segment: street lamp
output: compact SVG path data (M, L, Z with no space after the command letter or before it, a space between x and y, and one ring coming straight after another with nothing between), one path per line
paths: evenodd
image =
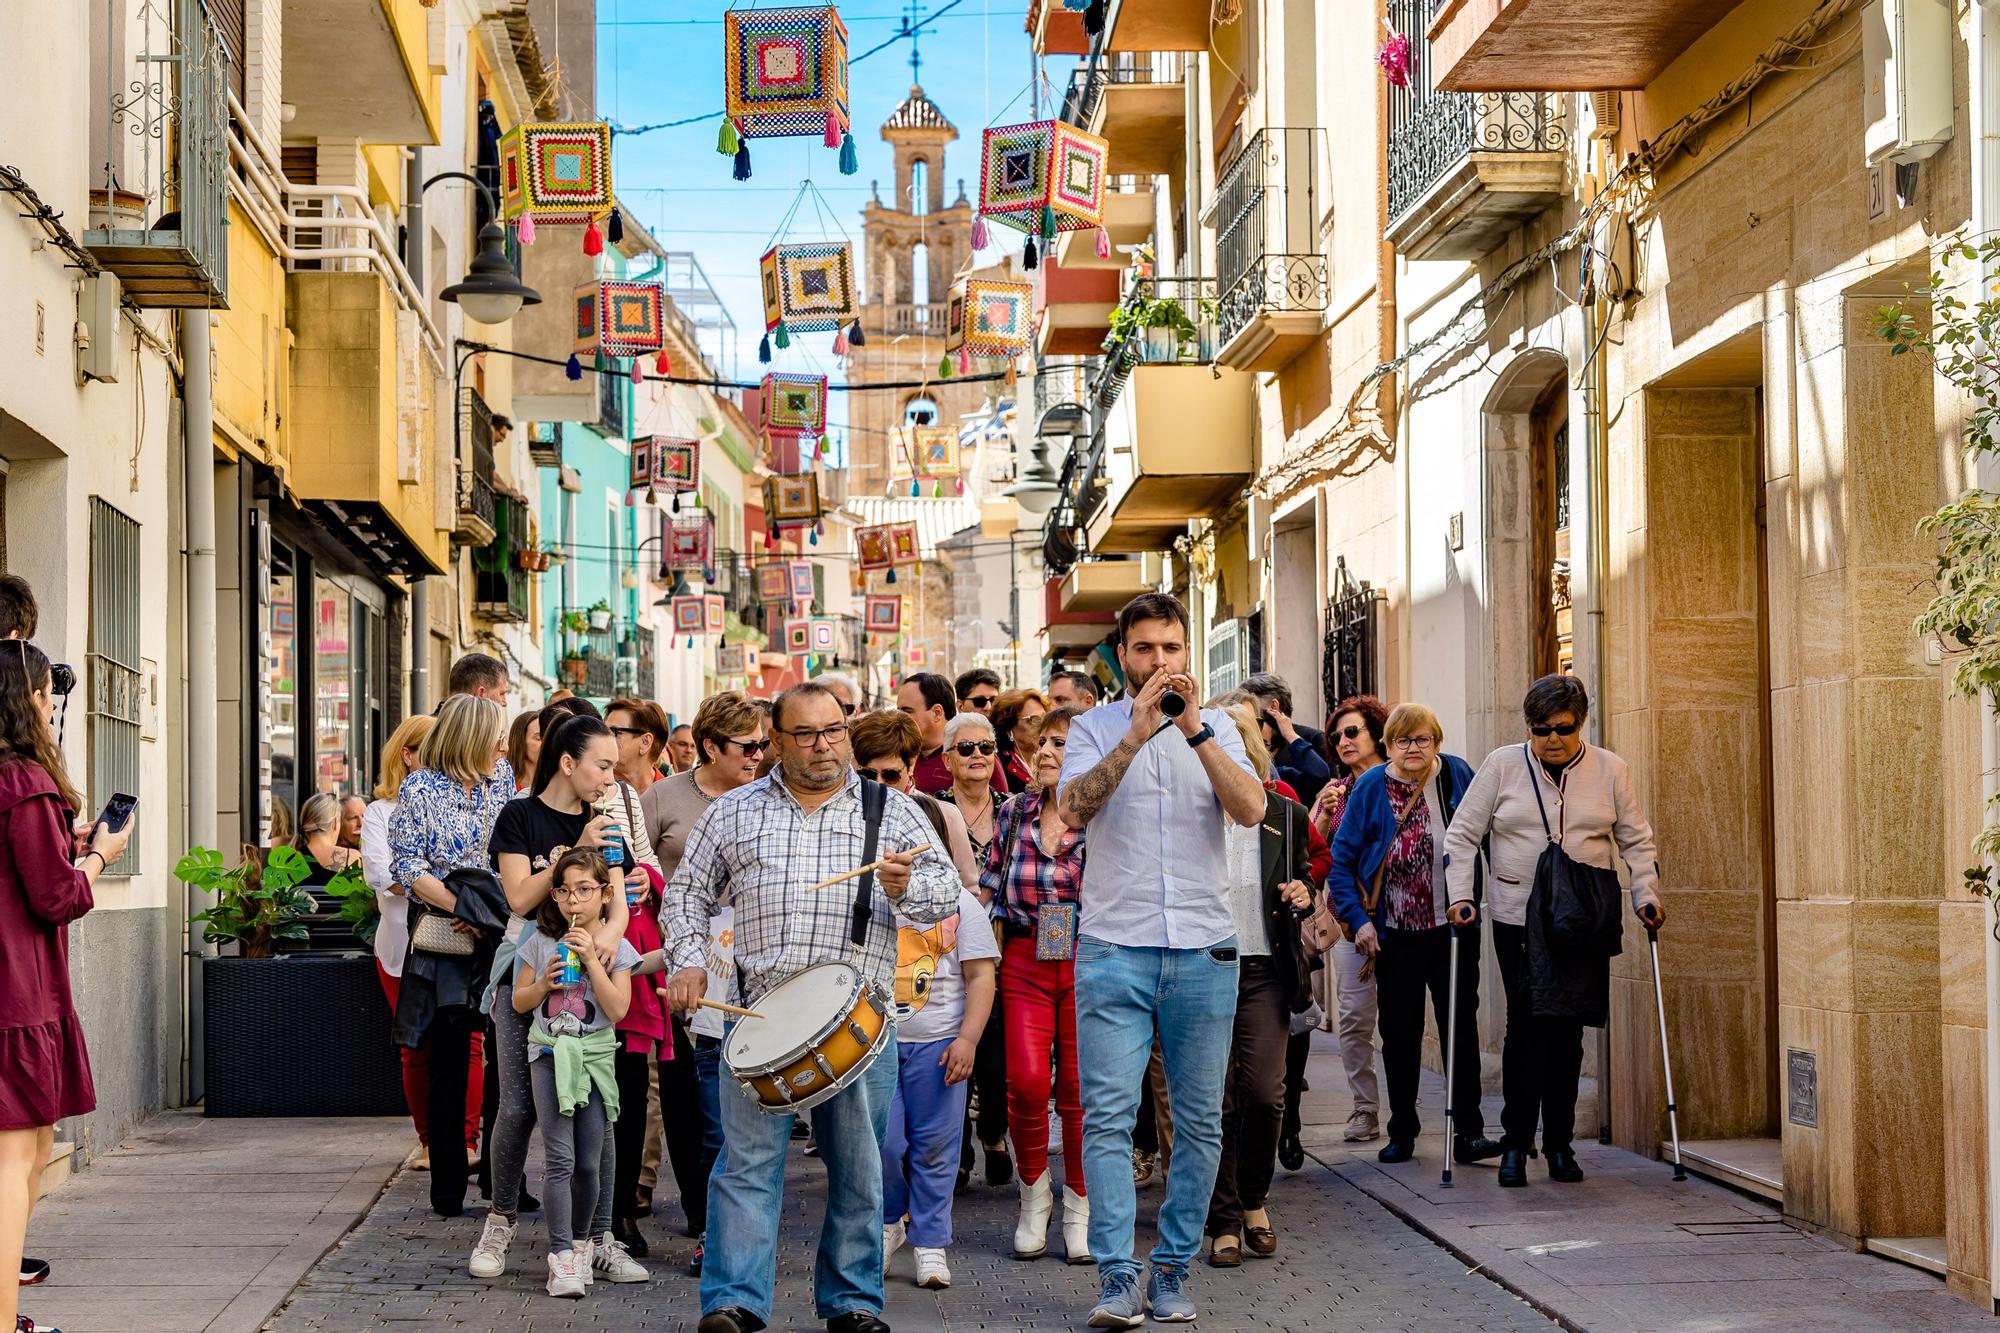
M464 180L479 189L488 207L489 219L479 230L478 251L464 280L441 291L440 298L460 305L467 317L487 327L507 324L525 305L540 304L540 294L522 283L505 253L505 232L492 218L498 215L498 204L486 184L467 172L443 172L424 182L424 190L446 179Z
M1013 484L1003 490L1002 495L1014 498L1024 513L1037 516L1048 514L1061 491L1057 476L1047 459L1045 441L1038 437L1030 449L1028 462Z

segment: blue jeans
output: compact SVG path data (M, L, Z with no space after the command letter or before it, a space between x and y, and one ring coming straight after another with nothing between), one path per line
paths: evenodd
M897 1078L896 1052L887 1049L858 1081L810 1111L815 1138L828 1178L828 1197L813 1268L816 1314L823 1321L857 1310L879 1315L883 1307L881 1149ZM700 1287L703 1314L728 1306L743 1308L767 1323L771 1320L780 1215L783 1208L785 1161L795 1115L766 1113L736 1086L721 1088L720 1118L725 1142L709 1183L709 1227Z
M1078 1058L1084 1115L1084 1170L1090 1202L1089 1243L1103 1280L1122 1275L1137 1279L1143 1269L1132 1253L1137 1203L1130 1154L1139 1097L1154 1039L1160 1040L1175 1130L1174 1145L1158 1222L1159 1241L1150 1257L1154 1267L1188 1268L1198 1252L1221 1151L1221 1109L1238 987L1234 937L1200 950L1121 946L1080 935L1074 957Z
M882 1152L884 1192L883 1223L890 1226L909 1213L908 1240L914 1247L943 1248L952 1244L952 1205L969 1084L965 1081L946 1087L942 1057L954 1038L898 1045L897 1052L900 1072Z
M695 1034L693 1038L694 1069L699 1089L700 1108L703 1121L702 1146L704 1164L710 1174L722 1148L721 1104L722 1088L720 1066L721 1040Z

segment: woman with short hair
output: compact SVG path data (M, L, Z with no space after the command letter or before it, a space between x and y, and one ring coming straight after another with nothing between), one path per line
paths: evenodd
M942 796L951 802L963 818L975 862L983 861L997 829L997 807L1003 792L993 785L998 750L994 725L985 715L968 709L955 715L944 727L943 758L953 784ZM1005 1001L997 993L978 1050L974 1082L978 1103L976 1130L985 1154L987 1184L1003 1187L1014 1175L1007 1143ZM961 1147L960 1177L968 1179L973 1159L972 1134L967 1134Z
M1456 1016L1451 1013L1450 930L1475 920L1471 904L1447 906L1444 858L1447 832L1474 774L1463 758L1442 752L1443 730L1435 714L1424 705L1404 703L1391 712L1383 730L1388 763L1364 772L1354 784L1333 843L1328 885L1336 911L1360 954L1374 964L1384 1065L1391 1113L1379 1161L1392 1164L1411 1160L1420 1127L1417 1098L1426 991L1441 1034L1456 1030L1451 1153L1459 1163L1470 1164L1500 1156L1501 1146L1483 1135L1477 1030L1479 950L1477 932L1462 935L1458 955Z
M1473 872L1483 842L1490 870L1486 897L1508 1010L1504 1041L1501 1186L1524 1187L1538 1120L1548 1175L1557 1182L1574 1183L1584 1179L1572 1147L1584 1028L1608 1022L1609 952L1584 953L1551 947L1529 920L1539 861L1552 843L1582 864L1612 870L1614 851L1628 866L1633 910L1651 930L1663 925L1654 837L1625 762L1610 750L1584 742L1589 703L1583 684L1571 675L1547 675L1533 684L1522 701L1529 740L1490 753L1462 800L1446 841L1449 893L1454 906L1475 910L1479 886Z
M300 807L297 844L310 861L310 871L302 885L308 887L325 885L359 856L350 849L341 846L339 840L342 818L342 799L328 791L311 794Z
M1022 792L1034 785L1033 765L1038 747L1037 737L1040 725L1050 706L1045 696L1033 688L1002 691L995 702L991 716L998 744L998 757L1009 784L1009 791Z
M617 698L606 706L604 719L619 744L618 778L641 797L661 778L660 765L666 753L670 732L665 714L656 702L636 698Z

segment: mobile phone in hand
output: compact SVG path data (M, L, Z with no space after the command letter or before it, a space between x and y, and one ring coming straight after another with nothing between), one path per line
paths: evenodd
M109 831L116 832L123 828L136 808L137 800L135 796L124 793L115 793L107 803L96 822L97 826Z

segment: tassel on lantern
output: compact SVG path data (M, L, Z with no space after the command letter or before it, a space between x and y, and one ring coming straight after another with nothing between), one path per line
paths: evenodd
M1018 385L1018 376L1016 363L1011 359L1007 362L1004 383L1009 392L1015 390Z
M955 495L963 496L965 489L965 484L962 476L955 480Z
M1051 205L1045 203L1041 210L1039 222L1039 234L1045 248L1051 244L1057 234L1057 221Z
M647 505L651 506L656 505L657 501L656 492L654 484L649 482L645 497Z
M761 363L768 364L772 361L772 355L771 340L768 332L760 341L758 357Z
M518 221L516 229L517 242L523 246L529 246L534 243L536 230L533 215L525 212Z
M564 371L566 378L570 381L580 381L583 376L583 369L579 360L574 351L568 358L565 364Z
M1023 252L1023 265L1024 269L1032 270L1038 267L1039 257L1035 238L1031 233L1026 240Z
M1095 242L1095 255L1100 260L1108 260L1111 256L1111 247L1108 232L1102 225L1096 229Z
M750 179L752 174L749 146L746 140L740 140L734 154L733 173L734 179L741 181Z
M990 234L983 214L976 214L971 233L971 244L974 250L978 250L987 247L990 241Z
M668 352L663 348L656 356L654 368L655 374L662 376L670 376L672 368Z
M686 644L687 648L691 650L696 647L694 637L690 634Z
M670 512L677 514L680 510L681 493L679 491L671 492L670 499Z
M777 530L774 528L768 528L765 534L765 545L767 549L775 548L777 542Z
M897 581L897 575L893 566L887 571L886 583L894 585Z
M826 147L835 148L839 147L841 142L841 127L837 114L830 109L825 116L823 142Z
M941 481L934 481L933 492L933 498L941 498L942 494L942 486Z
M814 527L815 535L824 535L825 529L824 519L816 519Z
M964 347L960 347L958 354L957 370L960 375L968 375L971 371L971 362L969 350Z
M850 347L859 347L867 345L861 321L857 318L850 327L848 339Z
M1084 8L1083 23L1087 34L1095 36L1101 33L1105 25L1107 14L1107 0L1090 0Z
M614 208L607 218L606 237L613 245L622 242L624 238L624 229L620 211Z
M583 239L583 250L586 255L593 257L601 255L604 248L604 240L602 230L594 217L587 226Z
M628 374L632 383L636 386L644 383L644 373L639 359L633 358L630 364Z
M717 153L726 156L735 156L740 146L740 139L733 121L725 115L718 134Z
M819 534L816 528L814 531L809 534L808 540L810 545L817 546L819 541Z
M850 130L843 134L838 163L838 170L843 175L851 176L857 174L859 169L858 153L854 137Z
M917 480L913 479L910 488L910 494L912 498L916 498L920 496L921 492L920 484Z
M950 355L946 354L941 357L937 373L940 378L950 378L952 373Z
M792 344L787 325L781 320L777 325L775 329L774 346L781 350L786 349Z
M832 346L833 356L842 357L848 353L849 344L844 327L836 330Z

